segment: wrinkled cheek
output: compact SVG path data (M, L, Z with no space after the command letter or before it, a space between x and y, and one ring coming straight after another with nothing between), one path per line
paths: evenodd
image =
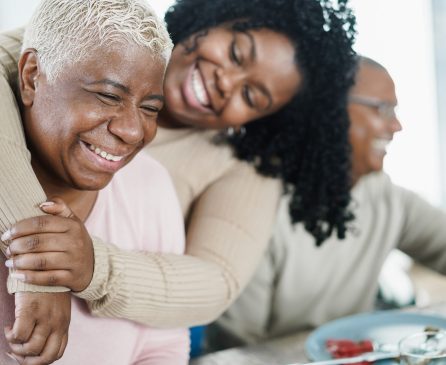
M153 126L152 124L145 132L144 142L143 140L143 142L144 146L152 142L156 135L158 126L157 122L153 122Z

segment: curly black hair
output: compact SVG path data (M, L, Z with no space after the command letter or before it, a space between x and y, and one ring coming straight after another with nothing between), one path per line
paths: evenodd
M235 30L244 30L266 28L285 34L293 43L295 48L295 62L303 77L303 85L291 101L277 113L246 124L246 133L228 137L228 141L233 147L238 158L254 163L259 173L281 178L284 183L285 191L290 194L289 213L293 223L302 222L306 230L312 234L318 246L336 230L339 238L344 238L348 222L354 218L349 208L351 183L351 150L348 138L349 121L346 108L348 91L354 81L355 54L352 48L356 33L354 16L348 6L348 0L293 0L179 0L166 12L165 19L174 44L184 41L192 35L231 21Z

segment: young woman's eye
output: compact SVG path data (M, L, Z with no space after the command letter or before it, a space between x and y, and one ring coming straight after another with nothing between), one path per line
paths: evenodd
M254 99L252 90L251 89L248 85L245 85L242 90L243 98L250 108L255 108L255 104L253 99Z
M237 46L236 40L235 39L231 42L230 49L230 57L232 61L238 65L241 65L242 61L240 54L239 55L239 50Z

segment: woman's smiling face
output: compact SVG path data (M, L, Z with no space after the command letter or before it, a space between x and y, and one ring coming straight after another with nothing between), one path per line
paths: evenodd
M277 32L266 29L250 30L242 32L233 30L229 25L213 27L199 36L193 35L183 43L175 47L167 70L164 89L167 115L179 123L194 126L217 129L233 126L238 126L275 112L288 103L298 90L301 83L302 77L295 63L295 52L293 44L287 37Z
M68 64L60 76L50 83L39 68L36 53L26 53L21 70L21 90L24 107L24 126L32 154L33 166L37 172L59 185L80 190L99 190L109 182L115 172L128 163L145 144L152 140L156 132L156 118L163 105L163 79L165 68L165 61L154 57L148 49L128 45L124 47L98 50L90 57L73 65Z

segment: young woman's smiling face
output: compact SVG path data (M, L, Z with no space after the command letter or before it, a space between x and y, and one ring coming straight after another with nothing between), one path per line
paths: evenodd
M183 43L175 47L167 70L164 91L166 99L166 115L180 124L218 129L233 126L238 126L275 112L288 103L298 90L301 83L302 77L295 63L295 52L293 44L285 35L267 29L251 30L244 32L236 31L226 25L212 28L198 36L193 35Z
M26 60L21 63L21 91L24 104L24 124L27 137L32 152L33 166L39 175L59 186L83 190L99 190L109 182L114 173L130 161L141 148L155 136L157 115L163 104L163 79L165 68L165 61L158 58L154 58L149 50L133 46L126 46L121 48L100 50L86 60L65 67L61 75L50 83L39 69L36 54L32 52L25 55Z

